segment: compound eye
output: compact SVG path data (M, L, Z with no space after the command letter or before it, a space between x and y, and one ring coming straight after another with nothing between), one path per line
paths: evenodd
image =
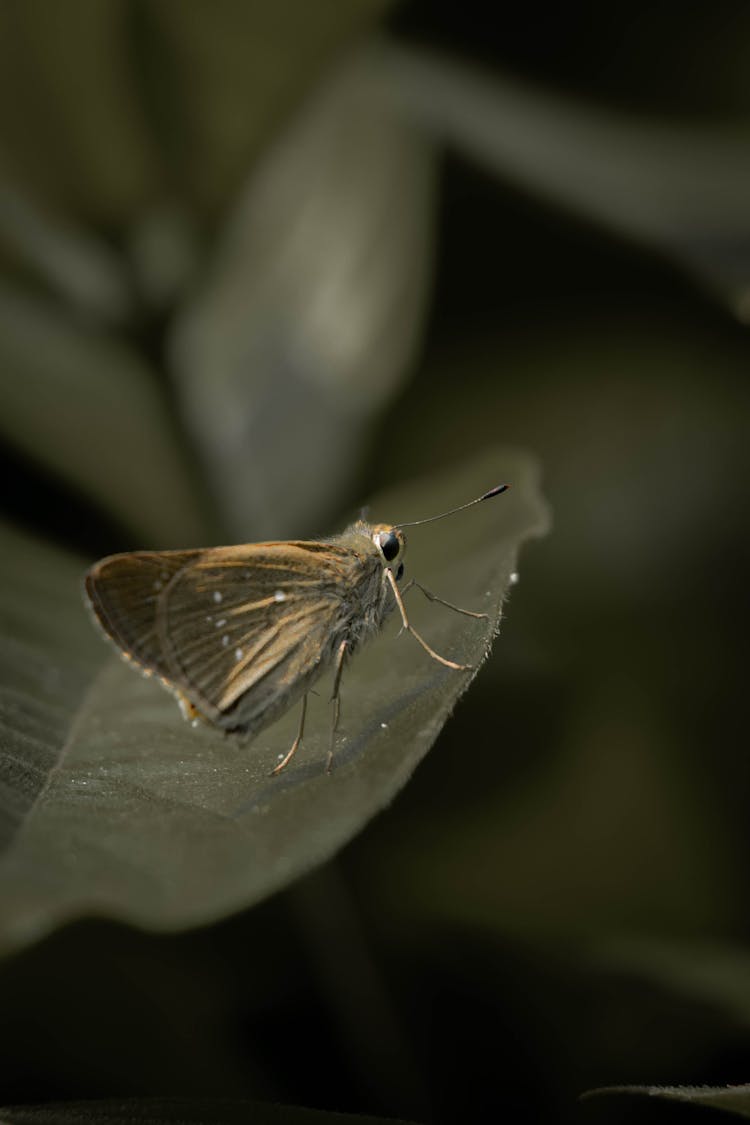
M378 544L382 552L385 559L389 562L396 558L400 549L400 543L395 533L391 532L381 533L378 537Z
M403 576L404 572L404 564L405 563L401 562L398 567L396 574L396 582L400 581Z

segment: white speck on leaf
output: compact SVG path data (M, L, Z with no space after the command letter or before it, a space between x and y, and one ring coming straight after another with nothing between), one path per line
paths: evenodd
M214 602L218 604L221 603L223 595L220 591L213 591L213 598Z
M274 600L277 602L284 602L286 599L286 593L281 590L277 590L274 594Z

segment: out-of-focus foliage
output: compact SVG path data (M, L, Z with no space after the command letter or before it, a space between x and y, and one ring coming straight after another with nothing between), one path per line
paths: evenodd
M0 429L9 442L110 511L144 543L172 547L201 542L212 523L201 509L202 495L192 479L187 459L175 435L175 424L155 377L145 359L119 341L65 316L55 302L8 289L0 294L0 362L4 376L0 384Z
M342 524L361 497L470 462L478 448L505 443L531 448L543 463L554 534L528 549L494 654L399 798L332 862L234 920L176 937L145 935L111 923L78 921L0 969L0 1100L6 1104L178 1094L193 1107L218 1098L335 1109L434 1122L678 1120L741 1113L740 1090L696 1100L691 1091L750 1080L750 1001L746 715L748 399L750 16L741 0L504 8L428 3L187 3L182 0L18 0L0 12L0 218L3 499L14 542L29 549L5 558L4 614L36 597L27 646L5 653L8 686L35 667L19 691L35 700L8 746L8 792L39 793L53 760L49 731L63 725L101 653L72 597L71 550L94 556L131 547L328 531ZM440 551L440 594L470 586L477 511L413 532ZM33 660L42 633L55 651L77 653L56 668ZM614 1086L638 1091L577 1100L583 1091ZM399 679L400 641L384 676ZM29 809L8 801L10 829ZM148 873L147 835L138 870Z
M320 517L347 495L348 473L359 464L374 412L390 400L409 367L421 333L432 259L436 158L433 144L388 97L388 73L377 51L361 51L334 72L255 165L195 295L180 312L173 329L171 352L176 391L188 424L205 459L228 525L240 537L250 527L263 538L317 530ZM279 458L279 434L284 438L284 456Z
M632 115L570 101L561 95L541 92L452 64L450 58L392 48L384 52L397 100L428 128L498 174L531 189L533 193L671 254L720 288L737 316L750 321L750 220L746 203L750 190L750 150L746 123L687 123Z

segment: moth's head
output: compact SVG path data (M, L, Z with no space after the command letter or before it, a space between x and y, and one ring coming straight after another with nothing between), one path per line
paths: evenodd
M372 530L372 539L382 559L400 577L403 572L403 557L406 546L406 538L403 532L398 528L391 527L387 525L375 525Z

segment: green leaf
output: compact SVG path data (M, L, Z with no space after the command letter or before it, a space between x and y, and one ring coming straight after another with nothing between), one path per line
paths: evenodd
M341 504L374 414L382 410L407 375L421 335L430 272L436 163L433 145L393 104L370 50L356 52L316 90L255 167L201 287L176 319L170 354L177 393L229 527L239 534L269 539L316 529L317 522Z
M127 1125L182 1125L189 1122L198 1125L348 1125L410 1125L397 1119L357 1115L292 1106L226 1099L201 1099L160 1098L68 1102L0 1108L0 1125L105 1125L109 1123Z
M200 0L150 0L136 5L124 0L70 0L64 5L0 5L0 147L34 196L95 222L124 226L138 217L144 205L178 192L184 202L216 214L234 193L252 158L278 127L278 123L331 60L389 9L392 0L359 0L311 5L302 0L278 0L269 6L225 0L208 6Z
M637 1099L636 1116L641 1112L638 1106L643 1107L643 1099L656 1099L663 1102L688 1104L694 1107L702 1107L706 1109L717 1109L737 1117L750 1118L750 1084L725 1087L711 1087L707 1086L689 1087L631 1086L604 1088L588 1092L583 1097L594 1102L605 1098L608 1104L611 1098L625 1097ZM609 1113L605 1119L609 1121Z
M64 553L0 525L0 789L0 847L9 841L35 802L62 752L66 732L72 728L81 700L102 663L100 647L79 607L77 595L82 564Z
M0 5L0 144L20 180L29 184L34 195L79 215L83 212L98 222L115 223L131 216L163 183L162 151L151 134L137 85L138 57L130 41L133 5L124 0L70 0L65 4Z
M725 942L697 942L670 940L653 936L637 938L621 937L598 940L591 950L592 959L606 970L629 974L654 983L660 990L669 989L689 1002L712 1006L745 1028L750 1027L750 955L744 947Z
M6 174L0 186L0 249L12 264L33 273L77 311L108 324L123 322L133 315L134 303L130 280L126 274L125 265L115 250L95 232L68 218L64 218L23 192Z
M277 0L272 4L244 4L229 0L207 6L202 0L149 0L139 14L150 58L151 102L160 112L160 146L172 155L175 177L185 195L199 208L217 211L233 196L251 161L308 88L350 42L359 39L392 5L392 0L358 0L310 5L303 0Z
M298 719L296 708L249 743L182 723L170 695L111 657L85 689L80 675L70 707L54 723L44 683L38 677L36 689L49 714L48 743L57 747L59 759L0 863L0 945L10 948L39 936L59 922L84 913L106 914L150 927L173 928L211 921L258 901L333 854L400 790L432 743L476 672L455 672L431 660L409 635L396 639L397 622L391 618L383 634L347 667L342 684L342 725L332 775L324 774L330 727L327 679L310 705L304 744L285 774L271 779L269 770L292 743ZM521 542L545 529L545 509L537 493L535 466L522 454L496 449L448 476L405 487L373 501L372 518L403 521L437 514L505 479L513 484L510 492L447 521L410 530L407 571L447 600L489 614L488 620L471 619L423 600L417 590L408 595L413 622L438 651L477 668L487 656ZM41 620L37 603L12 594L14 537L10 535L0 555L11 605L1 636L13 676L25 674L22 654L31 634L41 653L49 640L49 668L65 667L68 658L60 652L60 615L76 615L78 583L55 578L58 557L40 547L25 563L40 588L49 580L56 597ZM17 756L16 734L28 724L26 703L22 697L14 706L3 705L1 750ZM7 802L15 797L13 759L7 759ZM71 637L71 661L80 645L78 620ZM34 799L21 779L21 800Z
M136 543L163 547L195 544L206 536L206 522L190 481L190 472L165 401L161 398L156 377L137 354L113 338L66 318L56 305L0 285L0 363L4 376L0 383L0 435L99 503L137 533Z
M718 287L741 319L750 319L750 220L747 203L750 192L750 153L745 125L730 120L705 126L674 119L657 121L620 114L479 71L440 54L390 47L383 51L383 65L390 73L392 91L422 125L497 173L546 198L668 252Z

